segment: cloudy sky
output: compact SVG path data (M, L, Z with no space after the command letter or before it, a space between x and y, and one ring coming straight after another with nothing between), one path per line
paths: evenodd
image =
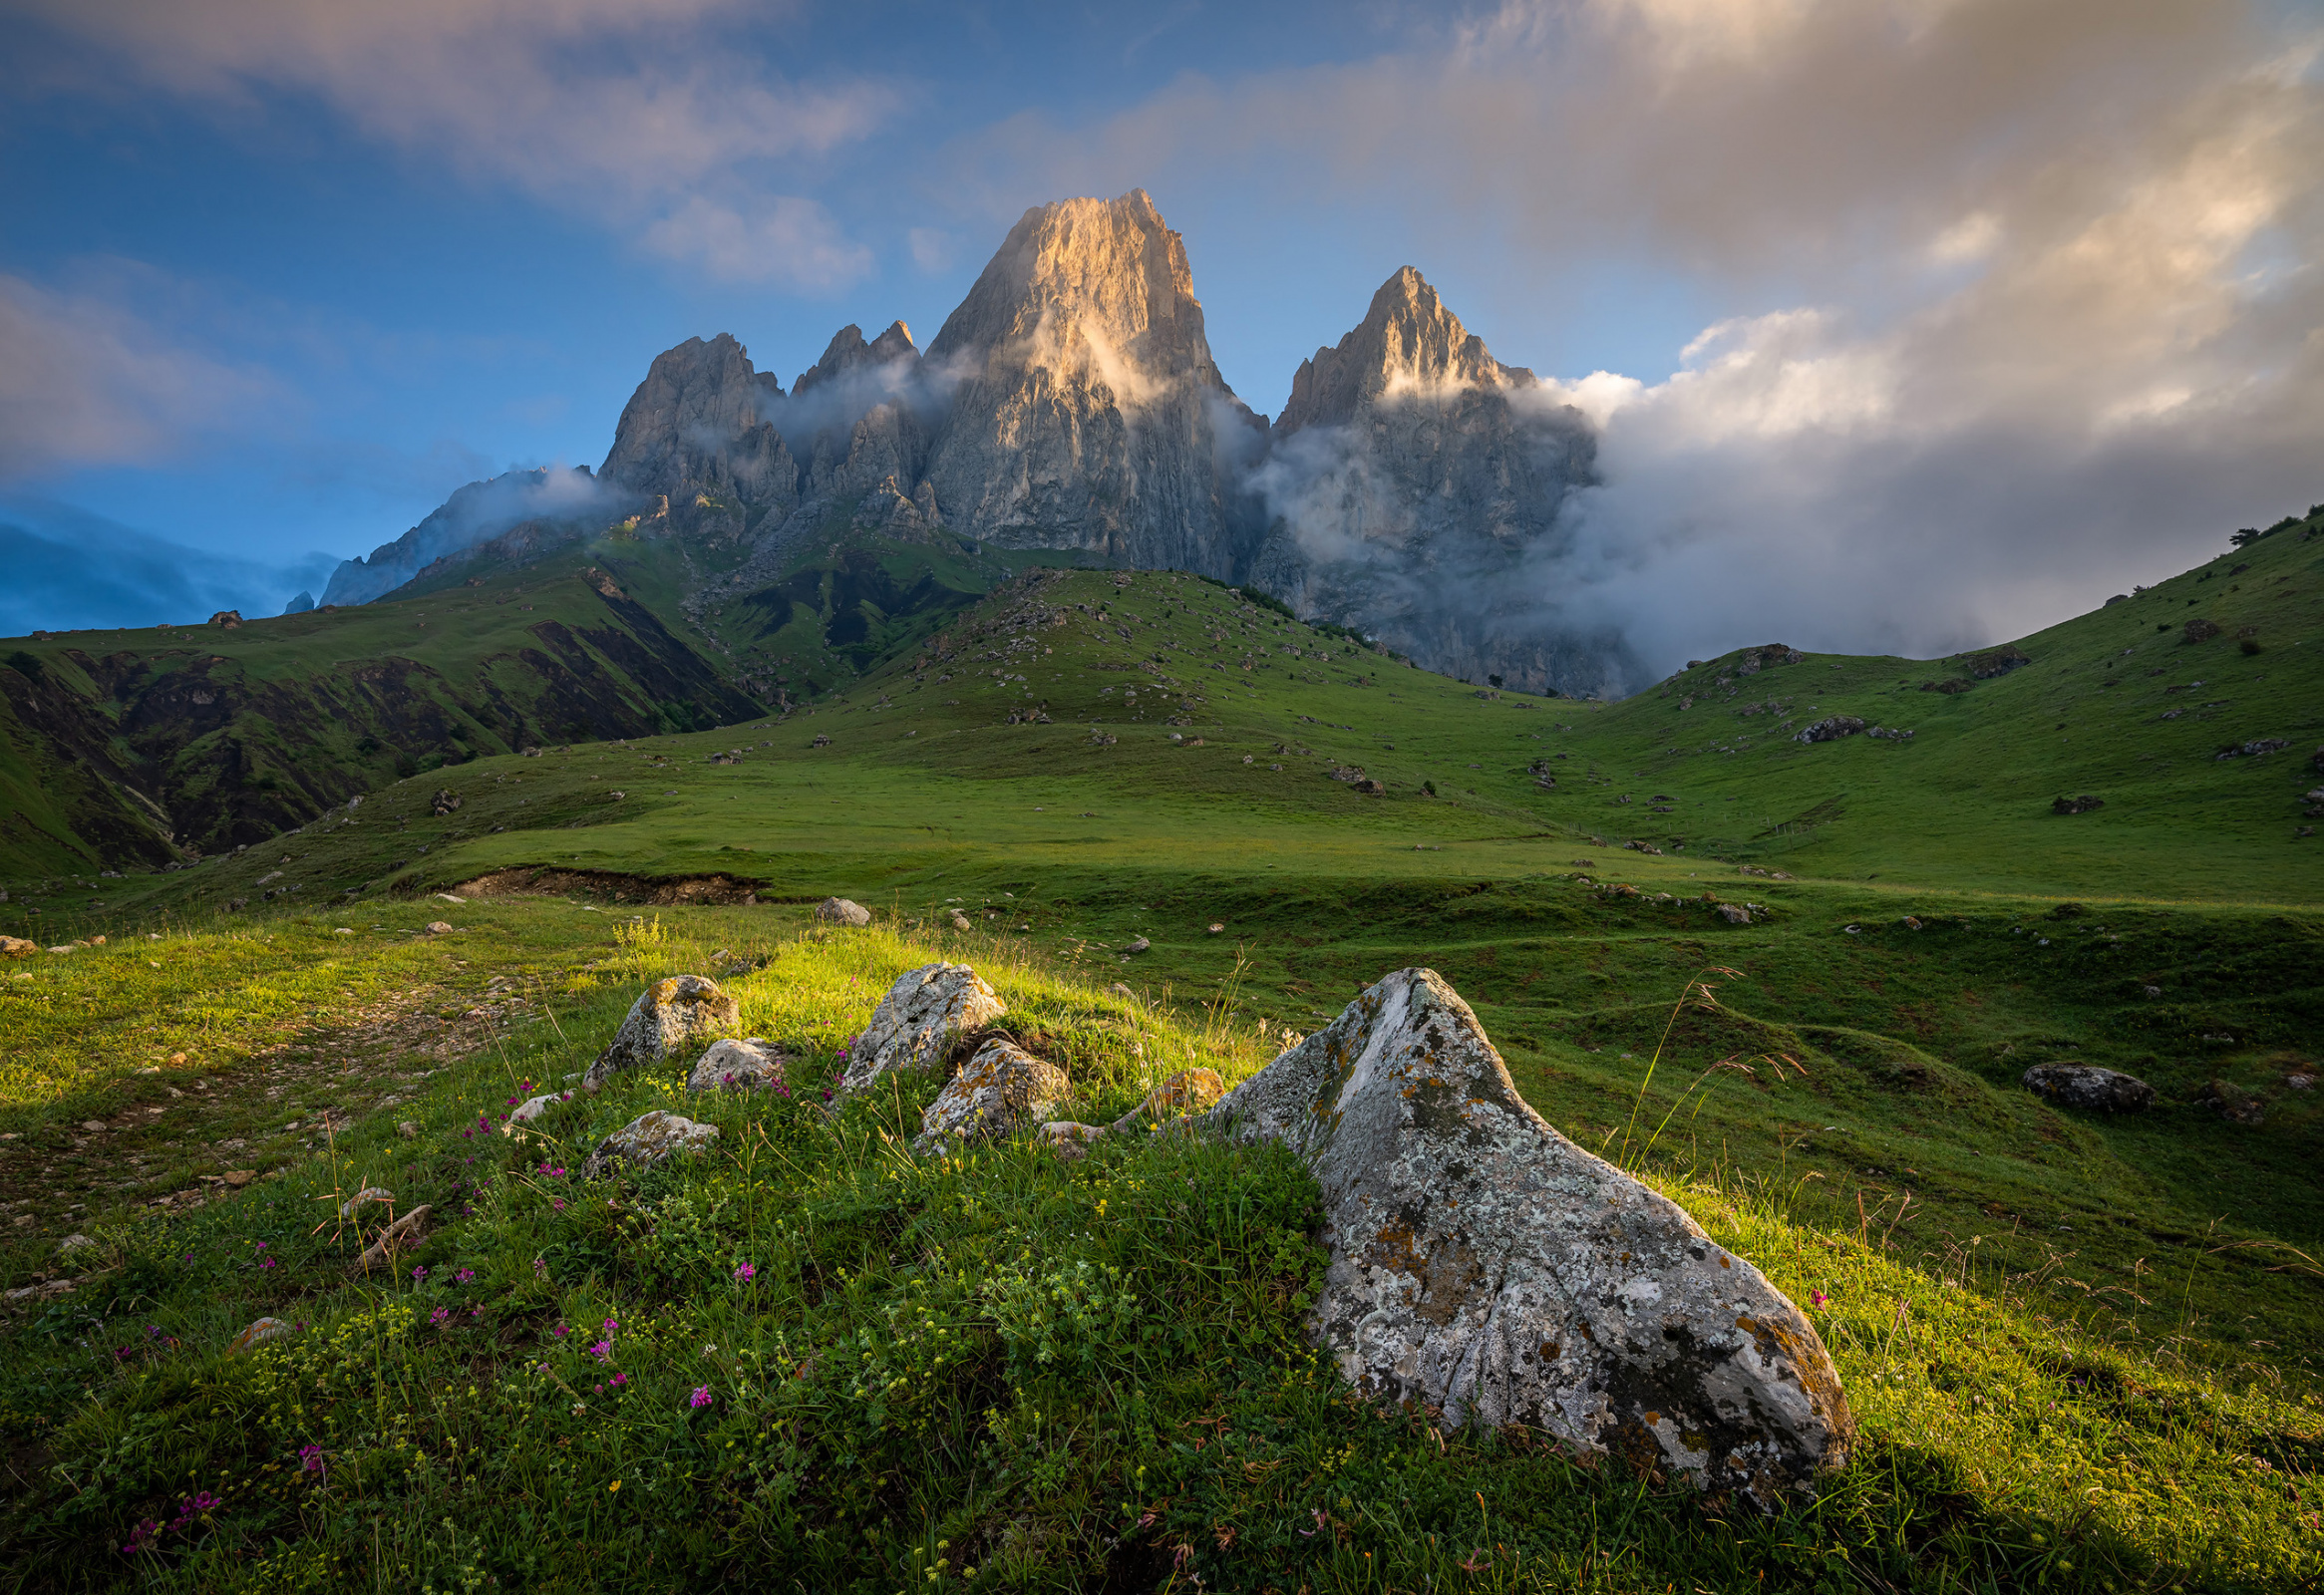
M401 533L462 482L518 465L599 462L619 408L654 353L688 336L731 330L789 384L841 324L907 320L924 343L1025 205L1144 185L1186 239L1219 367L1254 408L1278 411L1299 358L1344 333L1396 266L1416 264L1501 360L1535 368L1602 423L1605 482L1580 509L1579 553L1540 573L1544 588L1623 623L1656 661L1754 641L1926 654L2024 632L2209 555L2228 532L2324 500L2324 9L2311 0L1551 0L1528 4L771 4L729 0L0 0L11 87L0 117L0 628L156 619L220 590L268 611L333 561ZM207 575L139 585L174 542L217 558ZM32 545L127 552L87 583Z

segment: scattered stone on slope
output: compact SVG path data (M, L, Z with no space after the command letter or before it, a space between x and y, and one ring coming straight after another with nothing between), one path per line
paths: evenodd
M640 996L614 1037L583 1077L581 1088L593 1094L617 1074L633 1068L658 1066L687 1044L706 1041L739 1024L739 1004L707 977L680 975L658 981Z
M825 899L816 909L816 917L819 921L860 927L868 925L872 919L869 911L851 900L835 896Z
M1023 1125L1044 1119L1058 1101L1070 1095L1071 1082L1063 1070L1005 1040L989 1041L957 1072L923 1114L922 1131L912 1144L920 1155L945 1156L973 1144L1005 1137Z
M2034 1066L2021 1077L2023 1086L2057 1105L2085 1110L2112 1113L2143 1113L2153 1106L2156 1094L2150 1084L2126 1073L2091 1065L2053 1063Z
M40 949L37 941L0 934L0 957L28 957L37 954Z
M787 1090L788 1055L763 1037L742 1040L724 1039L713 1044L696 1063L688 1076L687 1089L694 1093L724 1091Z
M605 1137L582 1164L581 1177L592 1180L626 1167L637 1169L651 1168L682 1152L691 1153L706 1149L721 1133L716 1125L702 1123L656 1109L641 1116Z
M1967 661L1967 668L1972 676L1979 680L1998 677L2031 664L2032 660L2023 650L2013 645L2003 647L1972 655Z
M1142 935L1135 938L1125 946L1124 952L1129 955L1143 954L1149 951L1152 945L1149 939Z
M1853 1425L1837 1376L1812 1324L1751 1265L1715 1244L1677 1205L1556 1133L1521 1099L1471 1010L1434 971L1407 968L1376 983L1334 1021L1239 1087L1207 1115L1207 1123L1238 1138L1282 1140L1303 1156L1321 1185L1331 1266L1310 1328L1360 1390L1440 1408L1451 1422L1541 1427L1573 1447L1684 1475L1707 1489L1736 1491L1764 1509L1813 1490L1816 1472L1845 1460Z
M340 1205L341 1218L351 1218L365 1204L375 1201L393 1204L394 1194L385 1187L367 1186L354 1194Z
M269 1316L261 1316L238 1333L221 1354L230 1357L285 1336L290 1332L290 1325L285 1321Z
M1210 1109L1225 1095L1224 1083L1214 1070L1199 1067L1177 1072L1164 1080L1134 1108L1106 1126L1059 1120L1040 1125L1039 1137L1069 1162L1085 1156L1089 1145L1105 1135L1127 1132L1147 1123L1160 1124L1174 1121Z
M1837 715L1815 722L1795 734L1792 740L1801 743L1818 743L1833 741L1865 732L1867 723L1857 716Z
M1716 910L1722 919L1731 924L1749 924L1753 922L1753 916L1748 907L1740 904L1723 902L1715 905Z
M462 807L462 798L458 794L448 789L441 789L434 794L431 800L432 814L439 816L448 815Z
M2228 1122L2255 1127L2264 1121L2267 1114L2266 1100L2228 1082L2213 1080L2207 1084L2196 1100L2202 1105L2216 1112Z
M413 1207L383 1230L358 1260L354 1268L359 1272L366 1272L391 1262L397 1253L417 1246L425 1233L425 1221L431 1210L431 1204L420 1204Z
M2096 796L2087 794L2074 797L2059 796L2053 799L2053 813L2061 815L2074 815L2096 810L2105 806L2104 799Z
M2183 628L2183 642L2187 644L2198 644L2217 636L2221 630L2216 622L2206 617L2198 616L2187 621Z
M527 1128L553 1108L571 1099L572 1092L542 1094L526 1101L511 1111L500 1127L502 1135L519 1139L526 1138Z
M943 1063L958 1035L983 1027L1007 1013L1006 1006L969 965L934 962L900 976L876 1008L867 1026L848 1048L848 1062L838 1090L841 1095L858 1091L886 1072L901 1069L922 1069Z

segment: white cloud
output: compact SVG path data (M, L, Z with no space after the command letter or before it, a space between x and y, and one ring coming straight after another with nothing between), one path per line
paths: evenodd
M47 288L18 277L0 275L0 479L25 478L81 467L123 464L150 465L179 454L202 438L261 424L288 400L280 385L266 373L213 357L175 340L116 299Z
M820 202L792 196L769 196L750 201L747 212L697 194L646 228L641 241L649 251L669 258L698 260L712 277L731 282L773 283L809 291L829 290L859 278L870 266L869 250L847 239Z
M854 79L797 87L726 35L750 10L739 0L396 0L391 5L310 0L208 0L197 6L136 0L0 0L0 8L35 17L96 55L76 80L85 92L121 92L124 71L134 82L244 114L280 94L316 99L367 137L625 228L660 228L704 197L752 191L775 171L866 136L885 120L896 98L885 85ZM830 283L839 256L824 228L796 224L796 200L774 197L745 204L722 199L756 238L757 279ZM797 257L769 267L765 250L792 243Z

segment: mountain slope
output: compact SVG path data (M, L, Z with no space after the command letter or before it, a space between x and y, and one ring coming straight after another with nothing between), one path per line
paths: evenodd
M0 873L22 876L82 867L158 867L273 834L395 778L538 743L647 734L723 723L758 713L760 707L605 570L560 557L431 589L425 584L392 601L227 624L43 635L0 654L0 786L18 796L0 832Z

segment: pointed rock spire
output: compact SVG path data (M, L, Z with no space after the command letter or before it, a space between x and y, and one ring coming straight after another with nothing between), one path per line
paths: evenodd
M1349 421L1360 407L1398 389L1442 390L1456 387L1517 388L1535 385L1531 370L1503 365L1492 357L1481 338L1469 332L1417 269L1408 265L1395 272L1374 295L1365 320L1330 349L1319 349L1295 374L1291 398L1275 427L1282 435L1309 425Z
M1251 451L1260 423L1232 396L1212 360L1182 241L1141 189L1110 200L1075 198L1027 210L929 348L927 360L958 382L927 470L948 524L964 533L1008 546L1079 547L1120 563L1229 572L1239 567L1251 529L1239 518L1234 459Z
M818 364L799 376L793 391L794 398L856 369L886 365L901 360L917 362L918 353L904 324L899 320L891 323L876 340L866 343L858 326L851 323L836 332Z

